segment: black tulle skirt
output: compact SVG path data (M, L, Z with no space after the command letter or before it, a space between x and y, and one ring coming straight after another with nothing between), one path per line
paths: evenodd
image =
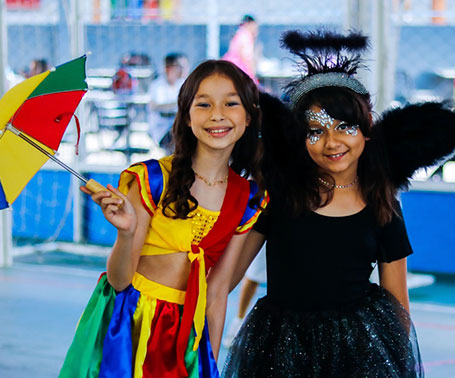
M372 285L370 293L355 304L338 311L300 312L276 307L265 297L258 301L248 316L233 343L224 366L222 377L261 378L327 377L372 378L398 378L423 377L424 375L415 331L408 313L390 293L376 285Z

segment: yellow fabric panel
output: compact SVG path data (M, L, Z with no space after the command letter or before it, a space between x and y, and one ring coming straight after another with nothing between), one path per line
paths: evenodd
M28 97L45 78L49 75L50 71L45 72L40 74L29 78L21 82L6 92L4 96L0 100L0 130L3 129L17 110Z
M7 129L0 138L0 179L5 192L5 195L9 204L13 203L25 186L49 158L41 152L20 138ZM30 138L48 152L54 154L53 150L32 138Z
M135 366L134 367L134 378L143 378L143 366L147 352L147 344L150 337L151 330L151 326L155 313L157 303L157 299L145 295L141 295L138 302L136 310L133 317L133 323L134 323L132 339L133 339L133 350L136 354L133 358Z
M133 277L132 282L132 286L142 293L151 297L171 303L182 305L184 304L186 292L184 291L169 287L153 281L148 279L136 271Z
M152 219L150 227L146 237L145 244L143 249L140 255L160 255L179 251L183 252L187 252L191 250L191 244L197 244L200 240L201 235L205 236L213 226L220 212L214 212L199 207L188 215L191 217L187 219L175 219L169 218L163 215L161 208L157 209ZM205 219L207 222L201 220Z

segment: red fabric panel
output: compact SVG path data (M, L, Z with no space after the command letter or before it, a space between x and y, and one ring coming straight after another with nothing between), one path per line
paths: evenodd
M35 97L25 101L12 118L12 122L13 126L51 148L57 150L67 126L85 91L72 91L70 92L62 92Z
M225 197L218 220L215 222L214 226L198 245L204 249L205 262L207 270L216 263L229 242L241 220L249 199L249 185L248 181L242 178L230 168L229 175L228 184ZM199 262L196 260L192 263L189 277L180 331L178 336L177 357L177 362L179 367L179 371L182 375L186 370L184 362L184 356L192 326L197 300L199 293ZM198 246L193 245L193 253L199 253Z
M151 325L151 333L147 348L147 354L143 366L143 378L178 378L188 376L179 374L176 362L176 344L180 315L179 305L158 300L156 308L154 318Z
M177 366L179 374L175 377L187 377L188 375L184 360L186 349L188 345L188 341L193 324L193 319L197 303L199 288L199 282L198 278L199 272L199 264L198 260L194 260L191 267L187 288L184 306L183 315L181 320L180 329L177 340L177 352L176 356L177 360Z
M228 186L225 200L224 200L218 220L204 239L200 242L199 246L205 250L205 262L207 270L216 263L226 247L235 232L236 227L240 224L242 218L249 199L250 191L250 186L247 180L242 178L230 168L230 173Z

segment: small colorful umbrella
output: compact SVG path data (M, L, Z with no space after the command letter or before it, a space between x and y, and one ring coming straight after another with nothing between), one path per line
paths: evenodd
M29 181L43 165L50 158L86 183L87 188L93 192L107 190L93 180L88 180L70 168L54 156L55 152L58 148L64 133L79 103L87 90L85 67L86 56L82 56L43 73L25 80L9 90L0 100L0 209L5 208L15 200ZM80 134L79 123L75 117L78 130L78 143Z

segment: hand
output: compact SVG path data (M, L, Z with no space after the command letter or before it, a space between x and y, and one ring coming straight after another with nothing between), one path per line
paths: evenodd
M100 206L106 219L125 236L133 237L137 226L137 218L135 210L128 198L110 184L106 185L109 191L101 191L94 194L84 186L80 186L80 190L85 193L91 195L92 200ZM112 192L123 200L123 206L119 207L122 202L117 198L112 198Z

